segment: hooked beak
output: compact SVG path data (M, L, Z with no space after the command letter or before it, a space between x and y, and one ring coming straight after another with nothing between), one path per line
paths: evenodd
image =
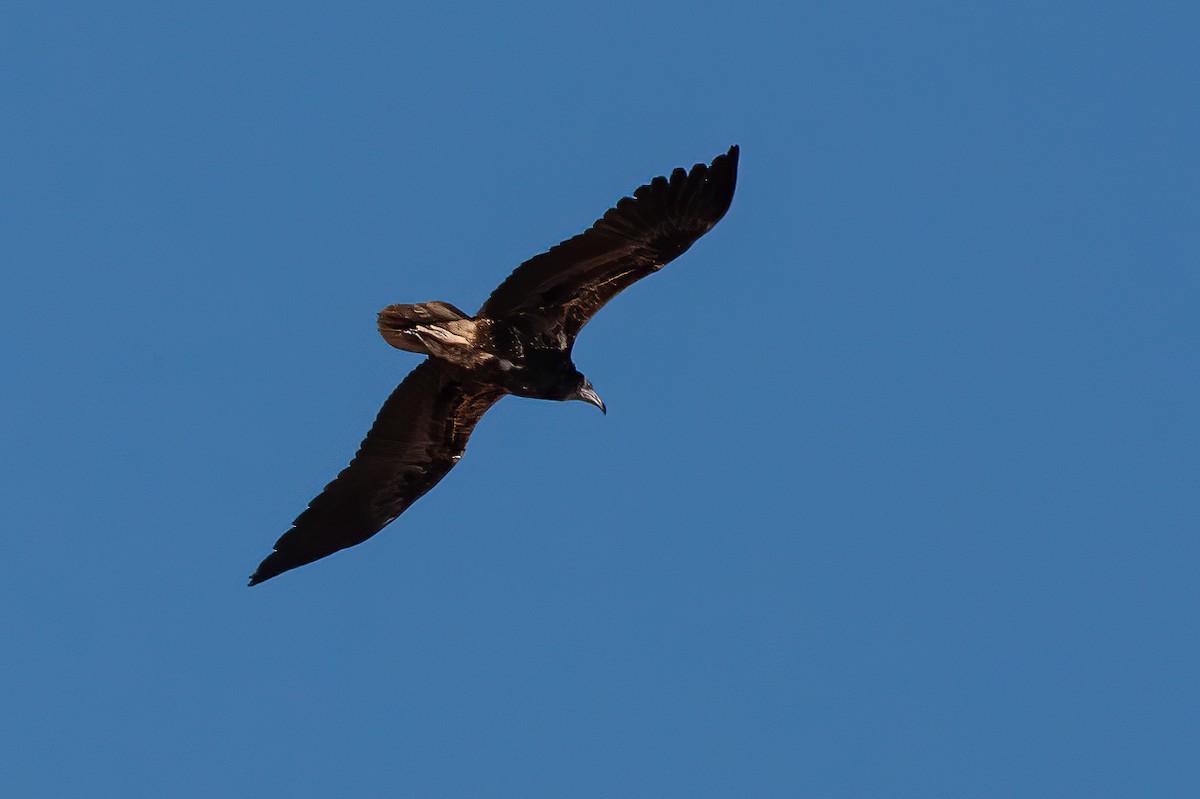
M583 385L576 393L573 399L581 400L597 407L606 415L606 408L604 403L595 391L590 382L585 380Z

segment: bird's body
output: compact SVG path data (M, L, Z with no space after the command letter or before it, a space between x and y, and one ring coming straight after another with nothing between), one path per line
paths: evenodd
M521 313L505 319L493 319L486 317L446 319L413 324L411 318L432 305L448 306L444 303L390 306L380 313L379 328L384 338L399 348L423 353L478 380L516 395L544 399L563 399L562 391L570 392L575 386L562 389L576 374L571 358L572 339L536 314Z
M392 392L351 464L301 514L250 579L251 585L361 542L378 532L445 476L463 454L469 436L484 413L505 394L558 401L581 400L605 410L603 402L572 361L571 351L581 327L618 292L673 260L720 220L730 205L736 181L738 150L734 147L707 166L702 164L655 179L618 203L587 231L522 264L500 285L473 318L446 302L388 306L379 315L378 328L385 341L397 348L430 356Z

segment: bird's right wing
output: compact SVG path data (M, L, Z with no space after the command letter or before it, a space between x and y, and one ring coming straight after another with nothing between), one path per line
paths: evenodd
M736 145L709 165L696 164L690 171L678 168L669 177L658 177L617 203L586 231L521 264L489 297L477 315L496 318L532 312L573 338L603 305L636 281L652 273L683 253L722 218L731 204L736 183L739 151Z
M506 393L501 390L475 382L464 382L435 360L427 360L414 369L388 398L352 462L312 502L274 546L274 551L262 562L250 580L250 586L368 539L394 519L444 477L460 458L473 429L485 412Z

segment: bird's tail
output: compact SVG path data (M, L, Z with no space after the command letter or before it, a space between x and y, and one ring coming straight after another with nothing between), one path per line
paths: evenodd
M399 349L422 354L432 354L415 330L419 326L427 326L470 318L469 316L448 303L437 301L418 304L393 304L383 309L378 316L378 330L386 342Z

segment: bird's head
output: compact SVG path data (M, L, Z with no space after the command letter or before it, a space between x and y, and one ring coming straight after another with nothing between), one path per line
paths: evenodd
M575 388L566 398L568 400L577 400L586 402L598 408L606 415L606 406L594 389L590 381L580 374L578 383Z
M557 380L555 386L542 396L548 399L553 399L561 401L569 401L576 400L586 402L598 408L606 415L606 407L589 380L577 371L573 370Z
M526 367L504 386L508 391L519 396L559 401L577 400L589 403L606 413L605 405L590 382L562 352L549 354L535 353L526 359Z

